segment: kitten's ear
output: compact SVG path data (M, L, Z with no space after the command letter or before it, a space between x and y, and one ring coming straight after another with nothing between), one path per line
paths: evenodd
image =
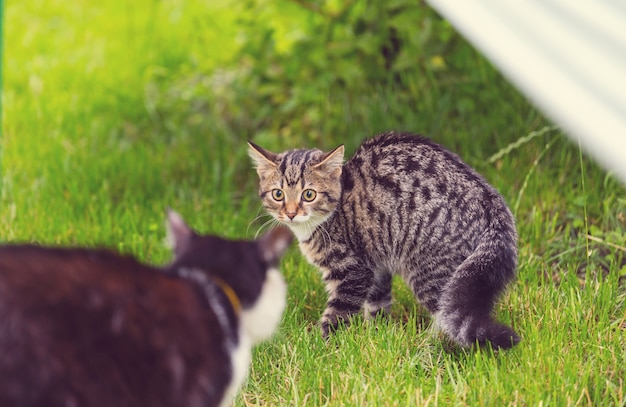
M187 226L180 214L169 208L167 210L167 240L170 246L173 250L176 257L180 256L187 249L194 234L193 230Z
M270 265L277 265L282 256L289 246L293 238L291 231L286 227L281 226L270 231L263 236L258 241L258 245L261 257Z
M341 145L329 152L323 154L321 158L319 163L313 166L314 169L323 169L332 174L340 175L343 163L344 155L344 147L345 146Z
M276 161L276 156L278 155L267 150L266 150L250 141L248 141L248 153L253 162L254 165L258 172L260 171L273 169L277 166Z

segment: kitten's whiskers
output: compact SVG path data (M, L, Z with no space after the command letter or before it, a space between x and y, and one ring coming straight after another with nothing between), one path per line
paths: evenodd
M280 225L280 222L275 219L272 216L271 218L262 224L257 231L255 235L255 239L256 239L261 231L267 226L267 231L271 230Z
M323 224L326 220L323 216L315 215L311 215L311 221L307 225L309 228L309 235L312 235L316 229L320 230L322 241L322 245L323 249L325 249L332 244L332 239L329 232L326 229Z
M246 231L246 235L248 235L250 227L258 220L263 219L261 218L268 217L273 218L271 214L265 212L259 215L259 213L263 208L262 204L257 211L256 215L257 215L255 218L250 221L247 227ZM255 237L258 236L259 232L267 222L265 222L259 229L256 233Z

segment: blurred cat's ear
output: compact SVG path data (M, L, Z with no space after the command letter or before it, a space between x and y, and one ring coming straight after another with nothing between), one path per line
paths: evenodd
M341 145L331 151L323 154L321 158L319 163L313 166L313 168L318 169L324 169L329 173L338 175L342 173L341 172L344 156L344 147L345 146Z
M290 230L286 227L281 226L271 230L259 239L258 243L260 254L264 261L271 265L277 265L282 256L285 252L293 239L293 236Z
M276 158L277 154L270 152L255 144L248 140L248 153L253 162L254 165L257 170L269 169L273 169L277 166L276 162Z
M186 224L180 214L169 208L167 210L167 240L170 246L173 250L176 257L180 256L188 247L191 239L195 234L191 228Z

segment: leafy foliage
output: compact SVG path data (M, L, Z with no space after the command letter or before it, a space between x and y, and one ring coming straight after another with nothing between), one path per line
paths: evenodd
M299 140L318 141L323 136L324 122L334 109L334 103L349 97L348 104L362 103L379 89L392 89L397 99L415 98L437 72L447 69L443 55L455 46L457 38L447 22L443 21L421 2L397 0L387 2L367 1L248 0L240 5L240 22L243 42L239 54L241 67L233 84L232 104L239 107L234 121Z

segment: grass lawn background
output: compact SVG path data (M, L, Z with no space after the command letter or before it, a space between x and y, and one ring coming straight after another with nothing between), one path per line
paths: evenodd
M350 154L362 139L389 128L425 134L459 154L500 190L516 214L520 238L519 277L497 306L497 318L514 326L524 340L513 350L496 354L487 349L460 350L431 329L431 320L399 280L394 283L394 302L390 319L371 324L358 321L325 344L316 328L326 297L318 274L293 247L282 264L289 286L289 301L282 326L274 339L256 348L249 378L235 405L359 406L484 405L624 405L626 401L626 285L626 196L619 182L591 161L523 98L479 55L466 44L453 57L464 61L455 81L417 78L414 98L400 98L393 88L375 87L358 97L340 92L321 95L323 118L311 131L318 136L298 135L305 118L295 118L276 133L270 125L286 112L269 110L265 122L235 120L246 115L246 105L229 100L229 76L246 62L238 59L243 29L229 2L128 1L110 2L43 0L6 0L4 14L2 181L0 204L0 240L111 247L159 265L170 258L163 244L165 207L175 208L198 230L236 238L252 238L262 223L252 220L262 213L256 193L256 177L247 157L245 141L250 137L273 151L296 147L307 140L326 150L343 143ZM290 2L289 18L259 19L258 24L272 24L289 39L290 28L308 15ZM236 89L242 102L260 89Z

